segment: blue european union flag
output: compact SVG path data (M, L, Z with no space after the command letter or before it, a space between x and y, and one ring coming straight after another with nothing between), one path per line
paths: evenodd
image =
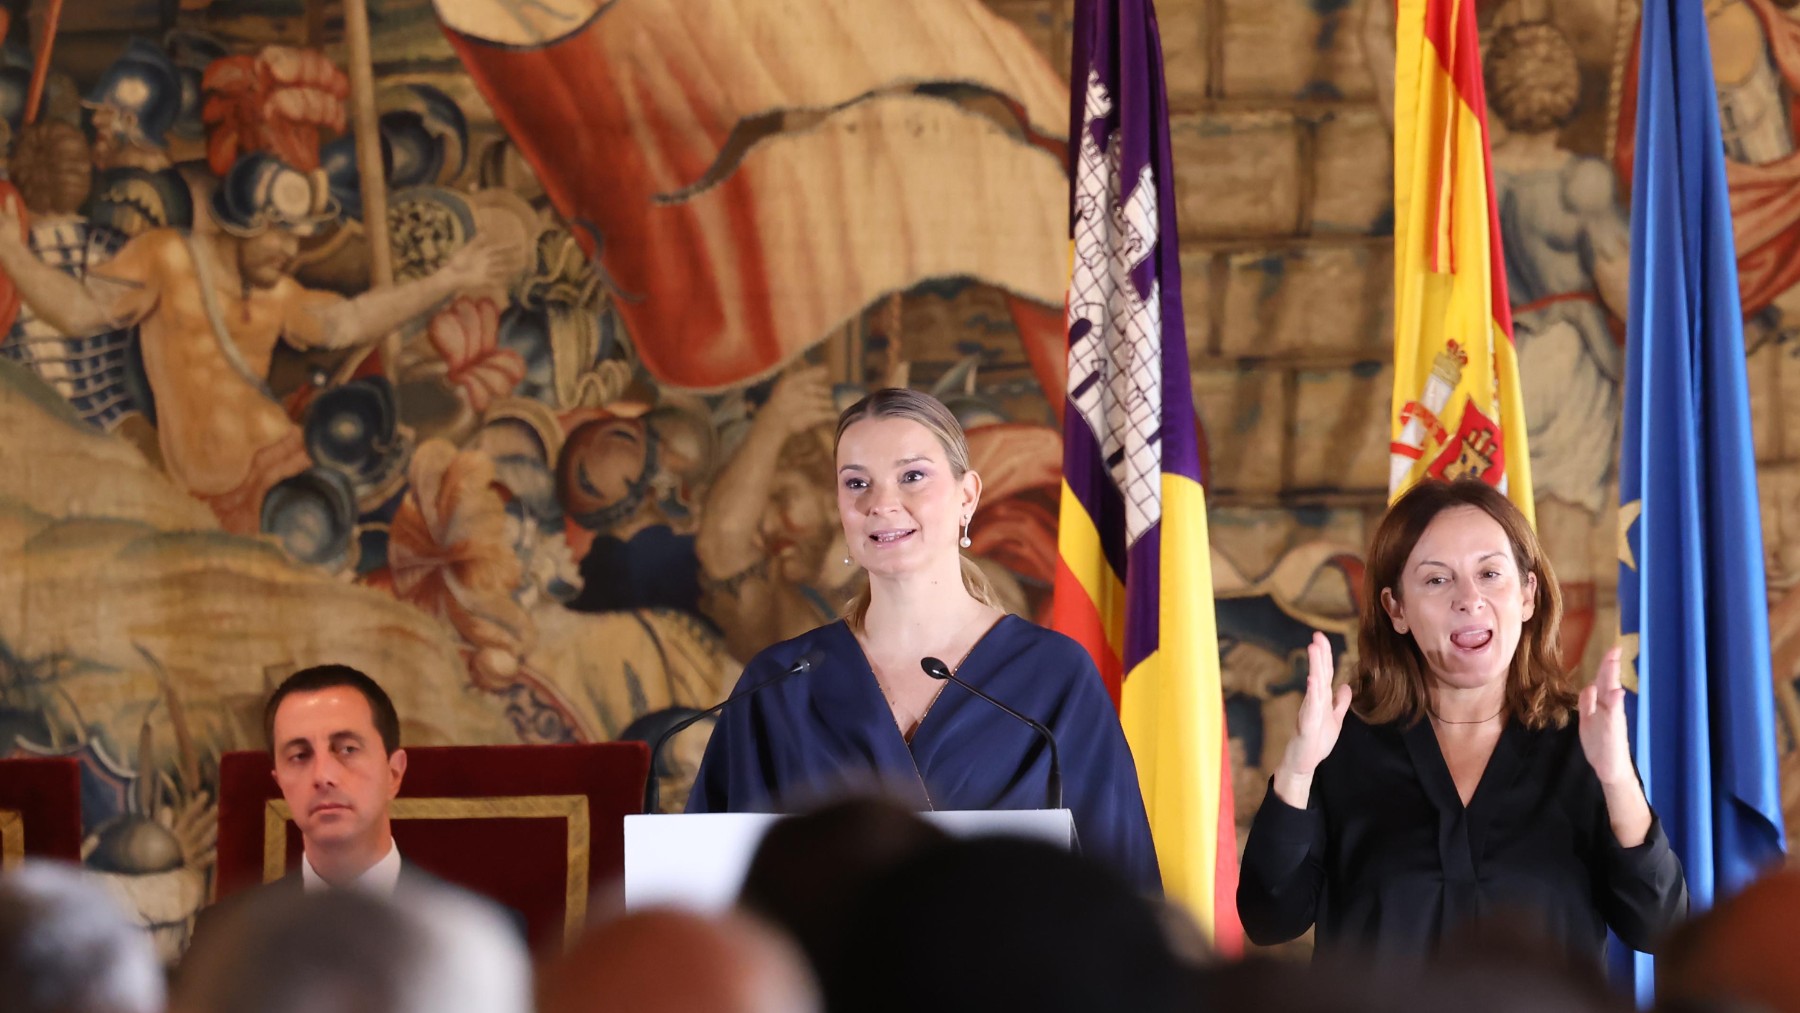
M1691 901L1698 910L1743 887L1784 853L1762 540L1734 241L1705 12L1701 0L1645 0L1643 5L1631 219L1631 281L1620 480L1622 541L1619 593L1628 708L1637 762L1653 807L1685 869ZM1640 1001L1649 1001L1651 963L1637 954L1635 972Z

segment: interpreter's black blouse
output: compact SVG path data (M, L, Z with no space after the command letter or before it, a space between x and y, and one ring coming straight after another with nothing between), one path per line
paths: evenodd
M1430 954L1444 935L1467 922L1495 916L1526 917L1570 952L1601 957L1609 925L1625 944L1647 951L1688 912L1682 868L1656 816L1644 844L1622 848L1612 832L1600 784L1583 753L1574 716L1562 729L1531 730L1509 721L1465 810L1429 722L1373 726L1347 714L1340 739L1315 774L1307 809L1289 806L1270 788L1251 826L1242 865L1237 905L1248 937L1263 945L1291 940L1316 923L1317 950L1357 949L1398 956Z

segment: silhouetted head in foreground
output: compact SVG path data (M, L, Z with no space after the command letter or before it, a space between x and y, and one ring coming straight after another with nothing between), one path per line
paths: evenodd
M829 1007L878 1013L929 1009L941 1013L1018 1009L1049 1013L1114 1009L1150 1012L1193 1008L1190 972L1170 949L1155 907L1103 867L1048 844L1005 836L958 840L925 850L892 869L858 897L838 958L825 974Z
M173 1008L184 1013L315 1013L529 1013L531 996L529 959L515 930L491 904L449 888L420 887L388 900L355 890L267 892L223 913L218 928L197 938L181 969Z
M902 805L874 796L860 796L831 803L810 812L780 820L771 826L757 849L741 889L740 905L793 935L815 967L825 967L842 941L854 898L880 875L924 848L949 841L947 835Z
M130 919L112 896L75 866L34 860L0 877L0 1008L10 1013L161 1013L165 998L164 975L149 933Z
M821 1009L817 987L796 947L772 929L739 913L713 917L677 910L648 910L623 915L591 926L567 954L544 970L539 989L540 1013L597 1013L626 1009L635 1013L817 1013Z

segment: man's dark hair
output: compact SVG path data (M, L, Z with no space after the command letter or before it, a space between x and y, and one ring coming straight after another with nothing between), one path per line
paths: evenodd
M283 700L294 693L310 693L338 687L348 687L361 693L370 705L374 724L387 754L392 755L400 746L399 721L395 707L386 692L371 678L357 669L342 664L326 664L300 670L287 677L271 694L265 707L264 718L265 735L273 752L279 746L274 740L274 722L276 713Z

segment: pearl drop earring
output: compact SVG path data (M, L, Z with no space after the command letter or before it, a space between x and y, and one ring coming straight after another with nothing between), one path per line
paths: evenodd
M967 516L963 520L963 533L959 543L962 548L966 549L972 547L972 541L969 535L969 527L972 518Z

